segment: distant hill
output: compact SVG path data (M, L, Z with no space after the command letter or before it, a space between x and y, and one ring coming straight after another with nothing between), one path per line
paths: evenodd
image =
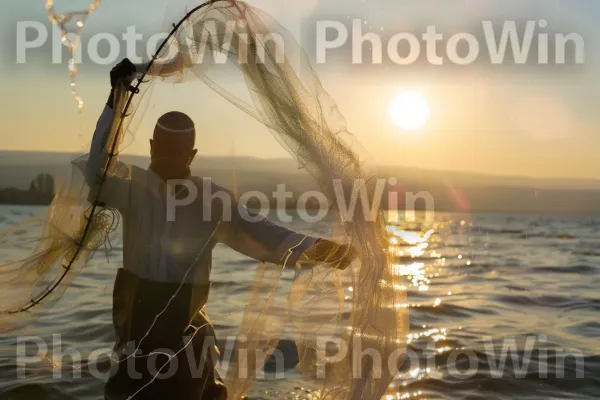
M600 214L600 180L566 179L543 179L438 171L403 167L381 166L379 170L380 177L397 177L398 185L393 190L398 192L402 204L403 192L417 193L423 191L429 192L433 197L436 211L532 213ZM215 182L230 188L236 187L240 193L252 190L258 190L269 195L282 183L297 196L304 191L316 188L315 182L303 171L299 171L293 159L275 159L269 160L247 157L203 157L197 158L192 167L194 175L211 177ZM69 162L78 155L62 153L23 152L0 151L0 188L12 187L26 190L34 178L42 172L55 176L58 185L68 181L71 173ZM149 165L148 157L123 155L121 160L144 167Z

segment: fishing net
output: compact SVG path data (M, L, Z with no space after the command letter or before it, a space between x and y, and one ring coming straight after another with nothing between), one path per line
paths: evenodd
M175 28L141 78L130 87L117 86L113 117L107 127L106 156L92 180L85 176L89 155L75 160L70 184L60 188L49 210L40 240L27 245L32 254L24 260L6 262L0 268L0 329L5 332L34 320L61 297L94 254L109 246L122 225L123 263L140 265L150 261L155 251L146 241L158 220L165 220L166 208L154 209L154 199L164 195L142 168L121 162L118 155L146 134L162 113L178 107L197 122L210 119L197 101L209 89L230 105L222 124L242 113L266 128L297 162L298 168L309 174L330 204L326 220L306 229L317 236L326 222L329 237L352 245L358 257L345 272L329 264L280 266L287 263L260 262L244 308L236 346L223 371L229 398L236 399L245 395L268 359L274 355L279 341L290 328L298 351L298 371L321 386L317 397L336 399L379 399L385 392L402 360L408 326L405 292L399 273L392 267L385 221L377 200L381 194L373 166L348 129L333 99L327 94L305 54L289 32L262 11L241 1L214 1L192 10ZM206 302L210 269L197 267L209 264L215 240L228 221L221 216L207 224L200 220L193 231L178 232L179 242L171 243L189 258L192 251L194 262L169 272L174 291L164 298L158 294L147 308L155 310L157 318L148 323L141 340L152 341L161 327L158 317L171 307L184 307L191 339L205 327L196 318ZM196 218L181 207L170 229L178 230L177 220ZM207 190L202 178L194 178L192 189L203 195ZM287 243L290 256L303 243ZM4 246L12 240L9 232L3 236ZM279 301L276 293L285 293L287 301ZM362 356L369 348L379 356ZM397 360L393 368L387 360ZM241 252L254 254L261 249ZM149 218L145 210L154 210ZM255 245L250 237L247 246Z

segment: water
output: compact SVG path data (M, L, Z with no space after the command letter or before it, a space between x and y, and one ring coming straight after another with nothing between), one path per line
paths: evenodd
M437 214L434 223L392 226L396 238L391 245L396 255L398 271L407 277L410 313L409 359L390 391L390 399L600 399L600 352L598 338L600 334L600 218L509 215L473 215ZM26 378L16 379L16 336L36 335L51 344L53 334L61 333L62 345L87 353L112 346L111 294L114 275L120 261L122 250L117 244L109 255L112 263L107 265L105 254L97 255L51 312L34 325L0 338L0 399L102 399L103 381L83 372L81 379L67 373L60 379L51 375L62 367L49 359L28 366ZM224 247L218 247L214 252L213 284L208 311L214 321L221 346L227 336L235 334L256 264ZM255 383L249 397L268 399L283 398L308 399L314 386L302 382L291 365L283 379L259 379ZM43 208L0 207L0 229L44 211ZM293 358L294 344L287 336L279 346L286 354ZM0 260L6 260L15 249L0 248ZM32 233L21 229L14 232L27 238ZM291 226L300 230L306 227L297 221ZM514 345L515 353L506 352Z

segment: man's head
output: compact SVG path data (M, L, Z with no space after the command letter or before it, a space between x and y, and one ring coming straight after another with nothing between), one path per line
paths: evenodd
M195 140L195 127L193 121L184 113L173 111L165 114L159 118L155 127L153 137L150 141L151 151L151 169L165 180L185 178L189 172L189 168L197 152L194 148Z

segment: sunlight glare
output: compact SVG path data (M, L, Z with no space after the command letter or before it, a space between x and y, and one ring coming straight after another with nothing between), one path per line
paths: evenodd
M430 106L428 100L421 92L414 90L407 90L399 93L392 101L389 108L389 116L394 124L398 127L404 130L414 130L424 127L430 116Z

